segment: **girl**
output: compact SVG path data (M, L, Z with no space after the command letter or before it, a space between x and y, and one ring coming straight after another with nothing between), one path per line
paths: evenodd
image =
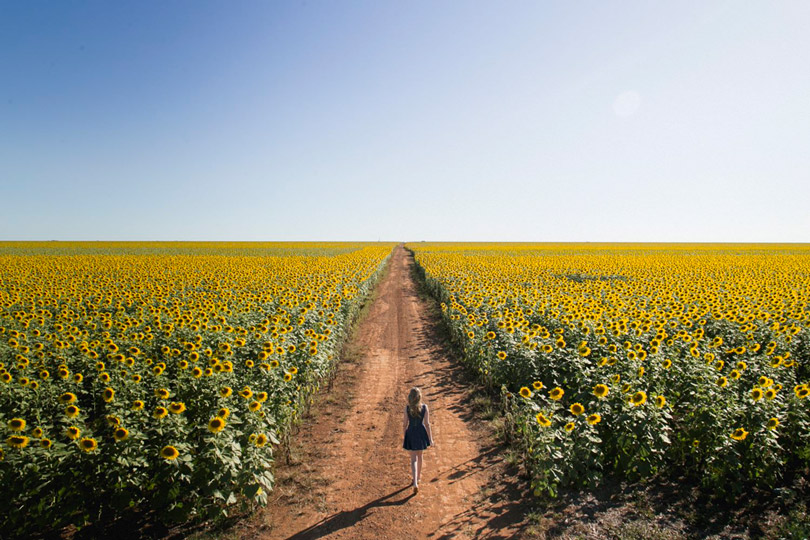
M418 492L418 485L422 469L422 451L433 444L427 405L422 402L421 391L417 388L412 388L409 393L403 424L404 436L403 448L410 451L414 495Z

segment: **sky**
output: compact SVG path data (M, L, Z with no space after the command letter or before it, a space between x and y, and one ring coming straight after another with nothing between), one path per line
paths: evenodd
M0 0L0 240L241 240L810 242L810 2L679 1L675 2L308 1L18 2Z

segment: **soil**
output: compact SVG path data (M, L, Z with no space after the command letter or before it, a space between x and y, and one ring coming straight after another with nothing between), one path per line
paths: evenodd
M525 484L504 461L501 448L494 441L490 427L476 418L471 404L474 391L444 338L432 300L420 295L412 272L413 256L401 246L397 247L365 317L357 327L331 389L323 394L313 408L313 415L297 435L288 464L280 455L276 484L269 506L231 532L242 538L290 539L519 538L526 525ZM402 449L404 410L409 389L419 386L429 407L434 446L425 451L419 494L412 493L409 453Z

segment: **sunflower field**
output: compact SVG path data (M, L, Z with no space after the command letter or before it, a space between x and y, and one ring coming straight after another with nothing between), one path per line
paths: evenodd
M109 518L132 506L173 519L221 517L234 505L264 504L273 485L273 451L333 367L349 327L388 258L394 244L177 243L0 243L0 489L5 503L0 528L4 536Z
M607 244L419 244L409 245L431 292L440 301L443 316L464 358L484 383L502 392L511 435L521 452L536 495L556 495L561 487L594 486L607 475L632 480L665 473L689 475L716 493L738 493L750 486L770 487L810 473L810 249L809 245Z

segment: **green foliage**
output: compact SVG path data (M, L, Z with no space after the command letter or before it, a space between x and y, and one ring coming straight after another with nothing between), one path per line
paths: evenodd
M685 471L716 493L740 494L749 486L774 487L786 476L810 467L810 401L807 397L808 359L807 296L807 259L794 259L798 273L771 278L776 284L797 274L794 292L775 288L756 290L763 298L756 298L746 275L728 275L727 281L683 282L673 279L655 252L633 252L621 259L626 268L609 258L613 274L599 279L598 264L607 265L603 254L570 256L578 265L597 267L588 271L565 271L566 259L554 260L543 250L496 245L496 254L467 244L416 247L417 272L439 303L452 340L484 384L501 391L511 442L521 449L535 494L555 497L562 486L595 486L605 473L635 481L668 471ZM740 289L743 293L727 294L732 305L701 304L701 296ZM726 277L725 267L711 254L703 255L705 264L720 276ZM757 259L749 264L761 274L771 267ZM616 278L619 272L637 272L637 280ZM660 282L672 289L657 290L642 280ZM698 279L709 273L700 267L692 273ZM585 411L575 415L570 408L577 402ZM597 397L596 385L603 385L608 393ZM550 392L557 387L564 393L555 400ZM600 415L597 423L585 421L592 414ZM667 252L667 261L683 264Z
M207 270L235 274L226 286L215 286L200 265L207 265L205 258L184 260L182 265L170 256L153 256L144 277L159 282L162 292L136 303L122 288L79 290L76 296L59 300L32 289L37 285L23 278L41 258L13 257L18 273L6 272L0 314L0 376L8 375L0 385L0 487L7 511L0 518L0 535L6 537L111 519L132 508L155 512L167 522L195 519L217 520L264 503L273 487L274 452L304 411L323 381L331 375L350 326L380 274L391 248L387 246L326 258L240 259L250 271L221 269L221 258ZM121 275L139 271L143 258L122 258L115 270ZM94 254L91 259L101 283L112 268ZM270 276L261 268L288 271L271 281L255 281ZM187 310L183 307L207 297L209 302ZM69 265L71 261L47 259L46 264ZM73 440L68 435L69 427L82 432ZM93 295L109 293L109 303ZM68 415L68 404L78 408ZM22 419L26 426L15 432ZM266 286L277 294L265 294Z

